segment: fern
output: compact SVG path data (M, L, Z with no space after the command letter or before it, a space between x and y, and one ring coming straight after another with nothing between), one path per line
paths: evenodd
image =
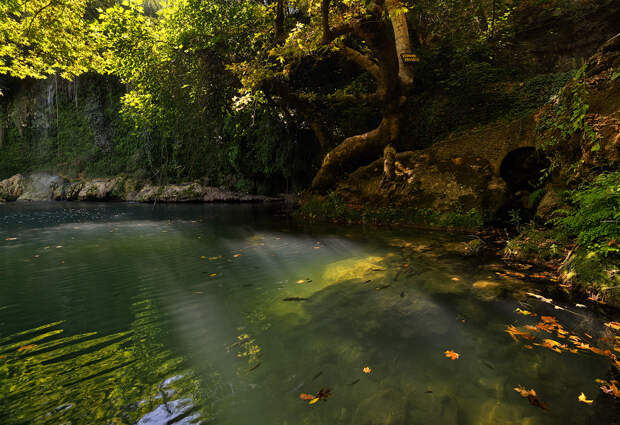
M620 250L617 239L620 239L620 171L602 173L596 177L594 181L568 193L570 202L575 207L569 210L565 209L556 211L556 217L552 220L559 228L569 236L576 237L579 244L587 249L606 256L620 256Z

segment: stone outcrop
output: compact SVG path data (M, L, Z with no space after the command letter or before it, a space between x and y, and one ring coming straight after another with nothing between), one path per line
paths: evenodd
M25 179L23 175L17 174L7 179L0 181L0 200L5 201L15 201L21 196L25 189Z
M355 204L372 203L377 206L407 207L412 206L418 209L431 209L438 212L457 211L466 212L472 209L479 211L493 212L503 204L506 196L506 183L496 175L493 166L488 159L477 156L441 156L430 150L400 153L396 155L396 175L393 181L387 183L382 180L382 159L377 161L352 173L346 180L337 187L336 192L345 201Z
M215 187L204 186L196 182L180 184L159 185L145 184L135 179L122 176L117 177L71 181L65 178L42 173L38 173L26 176L19 174L0 182L0 201L44 201L51 200L62 201L124 201L147 202L273 202L282 201L282 198L271 197L234 192Z

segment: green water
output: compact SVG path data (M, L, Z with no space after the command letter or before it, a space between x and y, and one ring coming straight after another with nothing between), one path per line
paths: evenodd
M543 286L502 275L501 264L462 257L453 250L472 236L354 228L298 227L269 208L237 205L34 204L0 204L0 423L99 424L328 424L616 424L617 402L601 392L595 378L610 379L615 370L608 357L582 351L557 353L542 346L525 347L530 341L515 342L505 330L507 325L536 324L540 315L554 316L568 331L595 344L610 338L605 318L564 298L547 303L526 293L546 294ZM534 389L549 411L534 406L512 389L519 385ZM315 394L322 388L329 388L334 396L311 405L300 399L300 393ZM577 395L582 392L595 401L591 406L577 402ZM454 362L443 355L448 348L461 354ZM516 314L516 307L536 313L537 318Z

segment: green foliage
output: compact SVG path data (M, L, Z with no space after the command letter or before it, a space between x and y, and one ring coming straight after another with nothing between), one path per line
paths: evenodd
M20 78L32 77L40 79L59 72L63 77L71 78L97 66L98 60L93 48L93 35L89 29L86 13L88 0L31 0L27 1L5 0L0 3L0 75L5 74Z
M573 171L577 171L581 164L579 160L568 159L568 164L566 159L567 151L563 146L572 138L578 138L578 143L594 152L600 149L599 136L593 128L587 123L586 118L589 108L587 99L588 93L585 83L585 64L575 74L573 78L560 92L554 103L540 117L537 127L537 148L547 154L551 164L546 173L547 175L564 162L564 166L568 167Z
M480 227L483 223L483 217L474 209L465 212L458 208L451 212L438 212L431 209L417 209L413 207L404 208L394 207L380 207L348 205L333 192L324 197L314 196L304 200L296 214L301 217L312 220L346 223L356 223L386 225L385 224L417 225L447 228L466 228L471 229Z
M533 258L545 261L562 259L566 255L564 246L568 240L561 235L554 229L549 229L536 227L533 223L522 226L519 235L508 240L504 249L504 255L510 258L527 261Z
M569 200L575 208L556 211L557 217L552 221L555 225L569 236L576 237L578 243L589 251L593 251L605 257L611 256L620 258L620 250L617 239L620 235L620 171L599 174L592 182L584 184L579 188L568 193Z

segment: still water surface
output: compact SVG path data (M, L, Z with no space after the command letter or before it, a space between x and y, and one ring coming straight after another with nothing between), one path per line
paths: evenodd
M267 207L236 205L157 205L56 203L0 205L0 424L136 424L317 425L352 424L614 424L612 397L601 393L595 379L610 379L614 370L609 357L583 350L557 352L542 342L549 337L567 346L569 334L596 347L613 337L603 323L610 320L567 300L546 302L529 294L544 294L543 287L502 274L500 264L460 256L452 249L472 236L343 227L298 227ZM508 324L521 330L538 324L541 316L553 317L567 335L557 335L557 330L532 332L512 338L506 331ZM548 410L531 405L513 387L533 388ZM310 405L299 394L314 394L328 388L333 396ZM576 401L581 391L595 401L591 406ZM455 361L444 356L446 349L461 354ZM538 316L518 314L517 308Z

